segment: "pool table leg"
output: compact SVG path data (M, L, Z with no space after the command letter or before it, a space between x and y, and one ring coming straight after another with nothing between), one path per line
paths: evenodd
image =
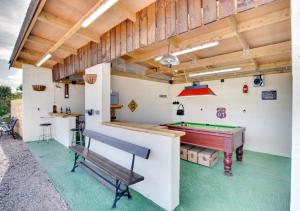
M232 153L224 152L224 174L227 176L232 176L232 170L231 172L232 162Z
M236 149L236 157L237 161L241 162L243 158L243 145L242 145Z

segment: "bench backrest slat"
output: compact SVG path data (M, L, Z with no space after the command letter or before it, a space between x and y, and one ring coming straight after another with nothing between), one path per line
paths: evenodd
M149 159L150 149L134 144L124 141L111 137L104 135L95 131L88 130L84 130L84 135L91 138L92 139L103 143L119 149L146 159Z

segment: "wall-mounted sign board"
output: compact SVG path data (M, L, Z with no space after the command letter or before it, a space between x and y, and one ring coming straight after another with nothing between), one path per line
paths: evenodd
M277 92L276 90L273 90L269 91L262 91L262 100L277 100Z
M134 100L130 100L132 101L128 104L128 108L133 112L137 109L138 105Z

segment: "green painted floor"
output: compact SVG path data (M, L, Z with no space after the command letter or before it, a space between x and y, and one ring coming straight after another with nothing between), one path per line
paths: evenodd
M185 161L181 161L180 205L175 209L178 211L213 211L221 210L240 211L255 210L282 211L289 210L290 192L290 159L282 157L247 151L244 154L244 161L241 163L233 162L233 177L228 177L223 175L222 156L216 166L209 168L201 166ZM87 211L98 210L111 210L111 206L113 198L113 193L109 191L103 186L79 168L77 168L76 173L69 173L73 163L74 154L56 141L50 141L49 143L43 142L31 142L27 144L31 152L43 168L48 174L49 178L62 196L69 205L72 210L83 210ZM133 197L132 201L123 198L118 202L116 210L144 210L148 211L155 210L160 210L162 209L138 193L131 190Z

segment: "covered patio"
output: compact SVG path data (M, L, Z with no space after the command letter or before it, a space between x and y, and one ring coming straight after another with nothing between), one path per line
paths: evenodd
M22 131L23 140L58 192L72 210L109 210L113 208L126 210L289 210L293 185L291 166L294 112L293 108L294 98L292 56L292 24L291 4L289 0L174 0L78 0L72 1L50 0L32 0L10 60L10 67L23 68Z

